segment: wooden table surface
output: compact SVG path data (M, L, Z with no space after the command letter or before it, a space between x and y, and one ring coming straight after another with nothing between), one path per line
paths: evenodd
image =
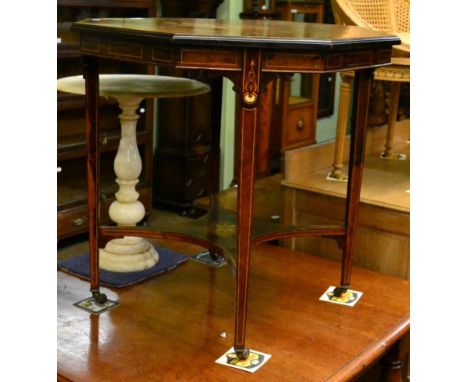
M106 299L99 289L98 243L114 237L143 235L148 238L169 238L202 245L220 254L225 252L211 240L201 241L188 233L149 229L143 233L139 226L104 228L100 227L99 120L98 106L99 86L99 64L100 58L187 69L201 69L216 73L231 80L240 100L237 134L238 192L238 214L235 233L236 249L236 313L234 345L237 354L243 358L247 357L249 346L246 339L247 310L250 258L252 241L252 213L255 170L255 144L261 106L260 94L263 86L276 79L279 73L322 73L355 69L351 149L345 223L339 226L312 227L296 232L277 230L262 236L261 241L267 241L294 236L331 236L343 247L343 261L342 270L335 294L339 295L352 285L350 277L364 155L368 106L373 68L391 64L391 47L400 43L399 37L363 28L280 21L243 20L239 21L196 19L140 18L100 18L83 20L72 25L72 31L80 33L83 73L86 80L86 105L87 169L91 282L91 292L96 302ZM211 221L207 232L212 236L220 236L219 226ZM217 192L217 182L211 182L209 193Z
M325 24L305 23L292 23L287 21L269 20L231 20L227 21L215 19L151 18L96 18L81 20L73 25L72 30L80 32L91 32L97 29L101 36L107 33L115 35L126 35L133 38L137 36L155 41L161 40L172 41L178 44L198 44L219 46L222 41L228 46L242 46L250 48L261 46L276 46L302 48L310 50L316 48L334 48L344 46L348 49L355 48L399 44L400 40L397 36L360 27Z
M272 358L253 375L214 363L233 344L235 282L228 267L214 268L190 260L169 273L156 277L136 286L113 290L103 289L110 299L119 300L121 306L95 317L71 304L89 296L89 283L63 273L58 272L58 371L60 379L78 381L270 381L303 381L346 380L358 374L373 362L409 329L409 285L407 281L356 268L353 269L353 289L364 291L364 295L354 308L318 301L320 295L339 278L341 264L299 252L293 252L279 247L263 244L255 247L252 254L248 331L250 345L252 349L272 354ZM187 253L194 254L194 247L178 243L178 249L188 248ZM222 331L227 331L227 338L219 336Z

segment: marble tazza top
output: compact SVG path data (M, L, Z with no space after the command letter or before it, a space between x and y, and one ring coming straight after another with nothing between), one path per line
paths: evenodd
M201 82L195 80L184 78L155 75L108 74L101 74L99 77L99 91L101 96L140 96L144 98L151 97L156 98L183 97L192 96L205 93L211 90L209 86ZM82 75L67 77L57 80L57 89L63 92L82 95L85 95L85 81Z

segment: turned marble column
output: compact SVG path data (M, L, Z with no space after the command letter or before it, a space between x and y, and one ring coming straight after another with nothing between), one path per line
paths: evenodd
M145 209L142 203L138 200L139 194L136 189L142 169L142 160L138 149L136 137L136 127L139 116L136 112L143 97L115 95L122 112L119 116L121 124L121 137L117 153L114 162L114 170L117 177L116 182L119 186L119 190L115 195L116 199L109 208L109 215L112 221L121 226L134 226L145 217ZM119 239L113 239L108 242L104 249L100 249L99 254L100 268L111 271L124 272L138 271L150 268L157 264L159 257L158 253L148 241L142 238L129 236Z
M122 112L119 116L121 124L121 137L117 153L114 162L114 170L117 177L116 181L120 188L115 195L116 199L109 208L109 215L113 222L120 226L135 226L145 217L145 207L138 199L139 195L136 189L142 169L142 161L138 149L136 135L136 127L139 116L136 112L141 101L146 98L186 97L205 93L209 91L209 86L198 81L183 78L149 75L100 75L99 80L99 95L116 98ZM131 272L144 270L155 266L159 259L158 253L147 240L139 237L126 237L110 240L99 252L99 267L108 271L123 272ZM59 79L57 89L64 92L85 95L85 82L81 75Z

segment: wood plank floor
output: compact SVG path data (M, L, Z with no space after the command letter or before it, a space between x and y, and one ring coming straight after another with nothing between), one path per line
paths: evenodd
M234 280L228 267L214 268L190 260L171 272L131 287L111 290L103 289L109 298L120 301L120 306L99 316L94 316L71 305L89 295L89 284L69 275L58 272L58 373L64 380L83 381L266 381L321 381L334 378L353 366L361 371L363 364L373 361L392 340L389 334L409 319L409 282L361 269L353 269L352 288L364 291L365 295L355 308L336 305L317 301L319 297L329 285L334 285L339 278L339 263L269 245L260 245L253 250L247 334L248 347L272 354L272 358L253 375L213 363L217 358L232 346L234 321ZM196 246L166 242L165 246L192 254L198 250ZM226 338L219 336L224 330L227 334Z

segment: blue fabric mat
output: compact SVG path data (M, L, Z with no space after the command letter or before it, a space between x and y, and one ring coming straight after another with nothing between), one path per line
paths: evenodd
M182 263L188 260L189 256L180 254L164 248L156 247L159 254L159 262L152 268L142 271L124 273L120 272L113 272L104 270L100 270L100 284L103 286L119 288L131 285L145 280L157 275L170 271ZM58 269L70 274L89 280L90 279L89 262L89 252L79 256L75 256L71 258L58 263Z

